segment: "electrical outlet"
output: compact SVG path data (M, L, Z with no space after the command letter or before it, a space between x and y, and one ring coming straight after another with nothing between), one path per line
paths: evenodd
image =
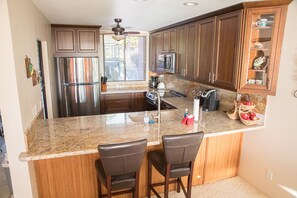
M272 181L273 177L273 173L272 170L268 169L267 168L266 178L271 181Z

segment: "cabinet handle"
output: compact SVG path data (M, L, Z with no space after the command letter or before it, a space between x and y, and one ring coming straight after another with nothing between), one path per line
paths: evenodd
M215 75L216 74L212 73L212 83L216 82L215 81Z
M209 73L209 82L211 82L212 77L212 73Z

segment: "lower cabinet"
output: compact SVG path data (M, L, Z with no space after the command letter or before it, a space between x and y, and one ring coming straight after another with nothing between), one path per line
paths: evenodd
M39 197L54 197L58 198L69 197L77 198L84 197L98 197L96 172L94 164L95 160L100 157L97 152L93 154L89 154L74 156L49 159L33 161L30 165L34 165L36 182L38 190ZM234 133L236 134L231 134L205 138L203 140L197 156L194 167L193 186L201 185L207 183L236 176L238 171L243 133ZM147 190L147 157L145 156L142 164L140 176L140 197L145 197ZM155 170L153 168L153 182L163 182L164 178ZM157 145L155 146L148 146L147 151L162 149L162 145ZM163 192L164 188L160 187L156 187L158 192ZM187 183L187 177L181 178L186 186ZM170 191L175 190L175 185L170 185ZM130 197L130 195L122 195L121 198ZM106 192L105 188L102 188L104 194Z
M101 95L101 114L117 113L121 113L139 111L144 111L145 109L145 92L139 92L135 93L130 93L110 94L105 94Z

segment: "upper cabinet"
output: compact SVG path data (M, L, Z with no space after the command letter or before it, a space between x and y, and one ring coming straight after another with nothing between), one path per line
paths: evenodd
M213 69L215 61L214 59L215 47L215 40L216 30L215 32L216 24L216 17L212 17L207 19L201 20L197 22L197 50L196 54L197 60L197 67L195 75L195 79L199 82L204 84L208 84L212 82L212 77Z
M244 43L245 45L243 54L242 69L239 90L240 92L255 93L262 93L271 95L275 95L279 64L280 55L280 51L282 43L283 32L285 21L285 11L283 7L267 7L269 8L253 9L247 9L246 14L246 31L244 39Z
M240 54L241 44L240 39L242 28L242 10L237 11L229 13L218 16L216 20L216 39L215 56L214 60L215 62L212 75L211 76L211 81L215 86L226 89L232 90L236 90L237 83L237 79L238 71L240 63Z
M280 0L278 1L248 2L239 4L201 16L171 25L170 29L166 29L161 31L155 31L152 35L160 35L158 39L151 39L151 46L158 46L160 41L160 46L156 47L151 50L157 58L150 62L157 61L158 54L165 51L172 51L176 52L176 74L183 78L205 84L242 93L254 93L266 95L275 95L284 28L286 17L287 6L292 0Z
M76 56L98 56L99 31L100 26L91 26L89 27L85 26L81 27L81 26L56 25L52 25L52 32L54 51L54 55L59 57Z

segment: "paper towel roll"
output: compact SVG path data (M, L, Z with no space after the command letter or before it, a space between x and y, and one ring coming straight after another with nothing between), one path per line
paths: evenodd
M199 120L199 107L200 99L196 99L195 97L194 102L194 106L193 110L194 120L197 121Z

